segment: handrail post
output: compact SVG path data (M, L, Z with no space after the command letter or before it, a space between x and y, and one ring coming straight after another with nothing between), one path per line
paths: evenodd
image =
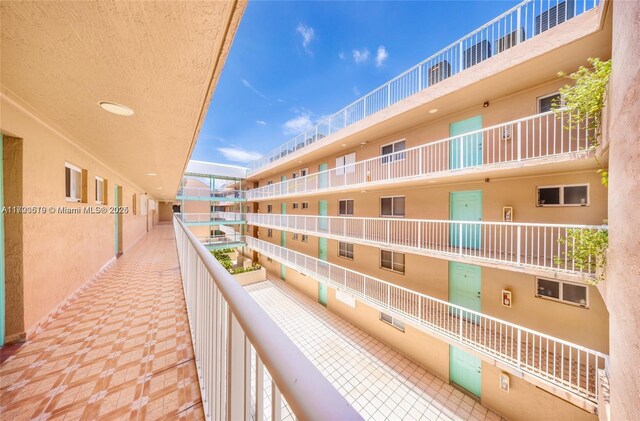
M516 44L520 44L523 40L521 38L521 33L520 29L521 25L521 15L522 7L517 8L516 28Z
M518 328L517 341L517 366L520 370L521 366L521 342L522 340L521 335L522 331L519 329Z
M517 229L517 243L516 247L517 257L517 263L520 264L521 262L521 230L522 226L518 224Z
M459 223L459 254L462 255L463 253L463 224L461 223Z
M521 121L518 121L517 126L517 161L521 161L522 138L521 125Z

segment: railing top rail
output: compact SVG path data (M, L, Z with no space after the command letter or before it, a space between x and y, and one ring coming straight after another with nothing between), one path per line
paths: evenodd
M588 348L571 342L542 333L532 329L528 328L472 310L422 293L417 292L407 288L364 274L360 272L342 267L289 249L285 249L287 253L294 253L308 259L314 260L325 265L331 265L347 272L370 279L375 282L378 282L392 288L398 289L428 300L437 302L444 305L448 306L465 313L494 321L519 330L551 340L584 351L606 358L606 354ZM251 242L259 242L282 249L283 248L268 242L252 237L247 237L249 247L251 247Z
M467 132L463 134L432 141L424 144L419 145L389 154L377 156L345 165L340 167L333 168L317 172L287 180L274 183L245 191L249 195L256 191L261 191L270 187L289 184L303 181L313 177L317 177L323 174L327 174L334 172L338 169L346 169L372 162L379 161L385 159L389 159L389 165L393 165L394 160L398 157L411 152L426 148L431 148L449 142L454 139L471 136L493 130L527 121L552 115L565 112L566 108L540 113L479 129Z
M361 416L335 388L305 356L267 314L235 280L199 241L195 236L178 218L174 218L174 223L178 223L199 256L203 264L223 296L250 341L297 417L302 420L320 419L351 420L362 420Z
M473 221L451 220L419 219L412 219L396 217L367 217L345 216L330 216L308 215L282 214L266 213L246 213L250 216L257 215L261 217L266 217L271 216L292 218L325 219L332 220L336 219L378 221L404 222L427 223L456 223L474 225L495 225L517 227L515 226L538 227L562 228L573 229L607 229L609 225L590 225L568 224L531 223L506 222L496 221Z

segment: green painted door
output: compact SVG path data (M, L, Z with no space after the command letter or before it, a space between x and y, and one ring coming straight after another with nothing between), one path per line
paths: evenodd
M482 221L482 190L474 191L450 192L450 221ZM464 248L477 249L481 247L481 224L470 224L451 222L450 229L450 246L455 247L461 246Z
M450 345L450 381L472 393L479 398L481 397L481 359L462 351L455 347Z
M322 260L323 261L327 261L327 238L318 238L318 259Z
M287 232L283 230L281 230L281 247L286 248L286 238ZM285 264L281 263L280 274L281 279L285 281L286 275L286 268ZM286 203L282 202L284 203L281 203L281 214L284 215L286 214Z
M450 154L449 159L450 169L464 168L481 165L483 154L483 137L482 133L478 133L465 136L460 136L466 133L482 129L482 116L476 116L468 119L450 124L450 137L459 136L449 141Z
M321 231L326 232L328 229L328 219L322 217L326 217L328 214L328 201L326 200L321 200L319 201L318 210L318 215L320 216L318 224L318 229Z
M328 173L321 173L323 174L319 174L319 180L318 182L319 188L324 188L328 187ZM319 165L318 170L320 172L329 170L328 169L328 163L323 163Z
M481 267L479 266L456 262L449 262L449 302L477 312L481 312Z
M5 330L5 264L4 241L4 212L0 212L0 346L4 346ZM0 133L0 209L4 208L3 175L3 137Z
M286 185L284 182L287 180L286 176L281 176L281 182L280 187L281 195L283 195L287 193L286 189Z
M327 286L321 283L318 283L318 302L326 307L327 305Z

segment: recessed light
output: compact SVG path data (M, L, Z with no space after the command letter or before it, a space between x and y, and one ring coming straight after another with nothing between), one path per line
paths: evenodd
M157 176L157 173L148 173L145 175L150 176Z
M301 159L300 161L299 159L298 163L302 163Z
M134 114L134 111L128 107L123 105L111 102L101 101L99 104L103 109L114 114L124 116L130 116Z
M156 189L160 190L164 188L162 187L156 187Z
M436 108L432 108L434 109L429 110L429 113L433 114L439 111L438 110L437 108Z
M347 144L343 144L340 146L345 147L347 146Z

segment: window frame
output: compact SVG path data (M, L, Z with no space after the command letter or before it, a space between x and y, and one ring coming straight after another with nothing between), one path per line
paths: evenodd
M353 173L355 172L355 165L357 162L357 156L355 151L347 154L345 154L337 157L336 160L335 176L341 176ZM347 157L353 155L353 162L347 163ZM342 161L341 165L337 165L339 160Z
M406 214L406 196L404 195L396 195L394 196L382 196L380 197L379 206L379 215L380 217L389 218L404 218ZM391 215L387 215L383 214L383 210L382 201L384 199L392 199L391 207L393 213L395 207L394 205L394 201L393 199L397 198L401 198L400 197L404 198L405 204L404 208L404 213L401 215L397 215L393 214Z
M542 113L541 108L541 101L548 98L555 96L560 96L560 105L563 106L564 104L564 100L561 95L559 91L556 91L556 92L544 95L541 96L536 98L537 108L537 112L538 114ZM547 112L549 111L544 111Z
M65 162L65 199L67 202L78 203L82 203L82 198L83 170L80 168L70 163ZM67 186L66 183L66 169L70 169L69 188L70 196L67 196L66 191ZM79 174L79 186L76 185L76 181L73 175L74 171ZM79 196L75 197L76 192ZM74 187L78 187L75 190Z
M586 207L590 206L590 183L579 183L575 184L565 184L542 186L536 186L536 198L535 202L537 207ZM586 185L587 191L587 198L585 204L564 204L564 189L567 187L582 187ZM556 188L560 189L559 194L559 204L540 204L540 198L539 193L540 189L551 189Z
M309 202L302 202L302 204L301 208L304 209L308 209L309 207Z
M293 202L292 207L292 209L298 209L299 207L299 206L298 202Z
M338 216L354 216L355 214L355 200L353 199L338 199ZM348 202L351 201L352 203L352 212L351 214L347 213L342 214L340 209L341 205L340 207L342 201L347 202L347 203L345 207L348 212Z
M406 275L406 253L397 252L392 250L386 249L381 249L379 255L379 265L380 269L387 270L399 274ZM403 261L403 271L399 271L394 269L396 263L394 258L396 254L404 256ZM391 253L391 268L383 266L383 262L382 253L387 252Z
M542 277L535 277L534 288L534 296L537 298L543 299L573 306L586 309L590 309L590 298L589 289L587 285L582 285L575 283L559 280ZM585 289L585 305L571 301L564 300L564 285L567 284L572 286L581 287ZM539 294L539 289L538 285L540 280L557 283L559 286L559 298L557 298Z
M384 165L394 162L402 161L406 159L406 154L400 154L397 156L388 156L393 155L397 152L401 152L407 150L406 143L406 138L401 138L403 139L396 140L392 142L380 145L380 151L381 163ZM383 149L388 146L392 146L392 152L388 154L383 154ZM397 151L395 149L395 145L400 143L404 143L404 149Z
M308 167L304 168L301 168L299 171L300 176L303 177L309 175Z
M309 236L305 234L302 234L301 239L302 242L307 243L308 243L308 240Z
M299 234L294 232L293 234L292 232L292 240L298 240Z
M355 252L355 250L354 243L351 243L342 241L338 241L337 253L338 257L340 257L349 260L354 260ZM341 253L343 244L349 246L351 246L351 250L349 253L348 248L343 256ZM350 252L351 256L349 258L349 254Z
M97 204L101 204L101 205L105 203L105 194L104 181L105 181L102 177L98 176L95 176L94 180L95 192L95 201ZM100 189L102 194L99 197L98 192L98 185L100 182Z
M267 207L267 213L271 214L272 212L273 214L273 206L272 204L268 204Z
M379 320L392 327L404 333L405 332L405 328L406 326L404 322L393 316L389 314L383 312L379 312ZM388 317L391 320L386 320L384 316Z
M273 236L273 229L271 228L267 228L267 236L268 238L272 238Z

